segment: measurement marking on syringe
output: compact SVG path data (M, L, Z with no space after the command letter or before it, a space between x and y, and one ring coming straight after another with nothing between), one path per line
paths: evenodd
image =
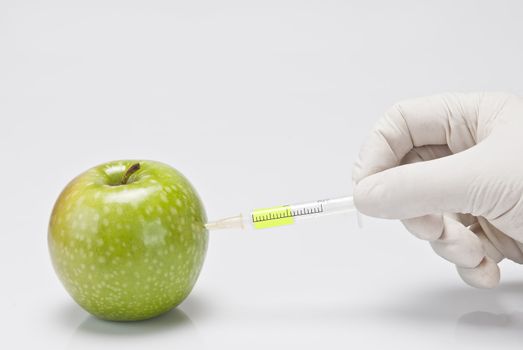
M318 214L323 212L323 206L324 205L320 204L320 207L307 208L303 208L295 210L292 210L293 214L291 215L294 217L308 215L314 214Z
M280 219L291 218L294 216L290 208L283 208L273 208L256 210L256 211L252 213L252 222L260 222Z
M252 222L256 228L265 228L286 225L294 223L294 219L292 215L292 212L289 206L281 206L270 208L258 209L252 212Z
M279 207L255 210L251 215L253 223L257 223L275 220L279 220L283 219L315 214L319 214L324 212L323 204L319 202L319 204L313 207L309 207L293 209L288 206Z
M253 222L257 222L287 218L295 216L297 216L291 213L289 214L278 212L276 213L272 212L266 214L262 215L259 214L255 216L254 213L252 216Z

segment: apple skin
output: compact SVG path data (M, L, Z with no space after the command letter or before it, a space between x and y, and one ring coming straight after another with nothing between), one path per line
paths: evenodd
M183 175L168 165L152 161L123 160L106 163L88 170L71 181L62 192L56 202L50 220L48 232L48 244L52 262L58 276L68 292L77 303L90 313L102 319L123 321L142 320L157 316L175 307L185 299L193 288L203 264L208 242L208 232L205 227L206 216L202 203L194 189ZM126 184L120 184L128 168L137 163L141 164L140 169L130 176Z

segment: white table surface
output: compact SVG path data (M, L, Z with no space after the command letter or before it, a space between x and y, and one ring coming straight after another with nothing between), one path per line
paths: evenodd
M502 285L494 290L475 290L461 283L453 266L435 255L427 244L410 236L397 222L367 218L361 231L351 217L334 217L307 224L256 232L213 231L205 264L194 291L178 309L156 319L137 323L116 323L97 320L78 307L62 288L52 269L46 246L47 222L54 201L67 182L86 168L111 159L140 158L163 160L182 171L197 188L212 219L255 208L351 193L351 168L366 134L385 109L398 99L446 91L504 90L521 94L523 78L522 7L519 1L370 2L366 1L14 1L0 1L0 296L0 349L290 349L445 349L521 348L523 340L523 268L510 262L502 262Z

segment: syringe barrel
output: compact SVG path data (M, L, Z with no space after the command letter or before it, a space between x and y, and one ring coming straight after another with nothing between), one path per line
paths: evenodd
M320 200L312 202L294 204L289 206L295 220L298 221L336 214L352 212L356 210L354 206L353 198L350 196L337 198Z
M334 212L332 213L356 211L352 195L347 197L343 197L325 200L321 201L325 209L325 212Z
M259 209L254 210L250 215L246 216L240 215L208 223L206 227L211 230L218 229L242 228L251 227L257 229L274 227L292 224L296 222L328 215L353 212L357 212L353 200L354 199L350 196L331 199L327 199L310 202Z

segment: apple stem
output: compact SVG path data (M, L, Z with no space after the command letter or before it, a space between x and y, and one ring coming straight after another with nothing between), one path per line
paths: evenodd
M127 184L128 180L129 180L130 176L140 169L140 165L139 163L135 163L129 167L126 171L121 181L122 186L123 185Z

